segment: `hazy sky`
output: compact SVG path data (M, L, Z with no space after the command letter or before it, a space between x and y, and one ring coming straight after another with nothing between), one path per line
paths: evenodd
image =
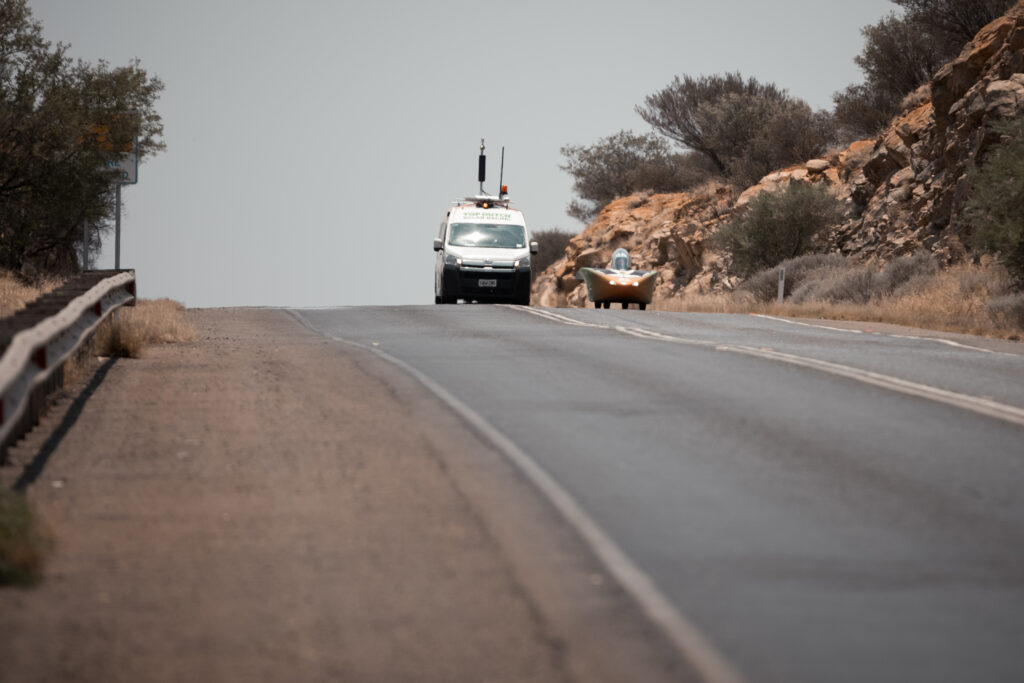
M830 107L832 93L861 78L852 60L863 44L858 30L896 7L887 0L736 0L729 2L665 0L474 3L451 0L354 2L340 0L28 0L49 41L70 43L72 56L123 65L135 56L167 85L158 107L164 119L167 151L142 165L138 184L124 190L122 265L137 268L141 297L172 297L192 306L266 305L312 306L432 302L434 254L430 244L450 200L476 191L476 156L481 136L488 140L488 190L496 190L501 146L506 146L505 181L532 229L584 227L564 214L572 192L558 149L565 144L588 144L623 129L650 131L632 108L677 75L736 71L775 83L818 108ZM113 266L112 235L98 265Z

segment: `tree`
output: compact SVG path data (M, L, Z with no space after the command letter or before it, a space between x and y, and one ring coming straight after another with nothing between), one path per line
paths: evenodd
M975 248L998 254L1004 261L1018 287L1024 288L1024 118L997 123L996 130L1004 135L1003 142L986 159L983 166L969 174L971 193L963 215L973 228L972 243Z
M113 172L105 166L132 148L137 137L140 159L163 149L161 120L153 105L163 86L159 79L147 75L137 61L116 69L105 62L95 64L69 59L66 45L52 45L43 38L41 25L34 21L25 0L5 0L0 7L0 267L21 272L27 265L46 272L71 272L77 269L77 256L84 222L92 228L90 239L96 241L112 215Z
M940 67L956 56L983 26L1002 15L1014 3L1010 0L891 0L905 10L902 15L891 13L877 23L863 28L864 48L855 61L864 74L864 83L852 85L833 96L836 120L849 132L849 137L867 137L877 134L899 112L904 97L929 80Z
M980 29L1009 10L1018 0L892 0L893 3L903 8L908 21L926 30L936 39L941 42L939 49L950 58L956 56L966 43L972 40Z
M567 145L560 150L567 162L559 167L573 176L573 189L580 199L570 202L567 214L586 223L590 221L613 199L640 191L672 192L681 191L706 179L714 171L699 159L694 159L687 155L673 154L666 141L652 134L642 135L623 130L614 135L603 138L593 145L585 146Z
M813 112L807 104L771 83L763 84L752 78L746 80L737 72L721 75L676 78L667 87L645 98L644 104L636 107L638 114L658 132L685 147L706 157L721 174L740 183L756 182L763 174L784 165L801 162L818 155L833 138L831 116L824 112Z

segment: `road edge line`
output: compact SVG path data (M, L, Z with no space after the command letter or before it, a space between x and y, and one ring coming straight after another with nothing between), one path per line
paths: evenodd
M744 679L698 628L678 611L644 571L634 563L582 508L572 495L526 453L479 414L425 374L403 361L377 348L328 334L315 328L296 311L286 309L289 314L307 329L335 341L370 352L406 373L435 395L482 437L488 441L530 481L576 531L608 571L689 662L706 683L746 683Z

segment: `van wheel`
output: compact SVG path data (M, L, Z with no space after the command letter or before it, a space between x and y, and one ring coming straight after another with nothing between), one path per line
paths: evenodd
M530 299L531 293L528 289L526 292L522 294L516 296L513 300L513 304L517 305L528 306L530 305Z
M640 303L639 305L639 309L642 311L646 310L647 303Z

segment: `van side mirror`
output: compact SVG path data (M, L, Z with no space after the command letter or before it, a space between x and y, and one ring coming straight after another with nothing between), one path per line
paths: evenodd
M440 251L443 247L443 242L441 238L434 238L433 243L433 249L435 252Z
M529 245L529 249L531 254L537 254L539 250L539 246L538 242L534 241L532 241Z

